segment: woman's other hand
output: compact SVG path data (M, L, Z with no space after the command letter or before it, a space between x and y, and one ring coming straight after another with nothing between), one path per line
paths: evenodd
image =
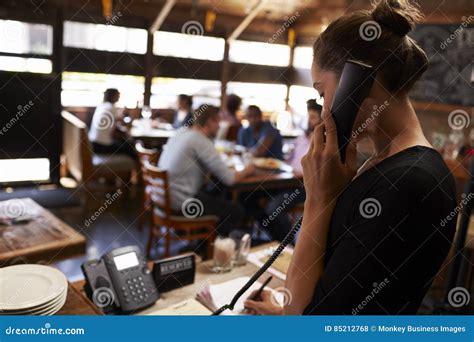
M276 300L272 299L273 293L268 290L264 290L259 297L255 300L248 299L253 297L257 291L253 291L248 298L245 300L244 305L247 310L250 314L257 315L282 315L283 311L281 306L277 305Z

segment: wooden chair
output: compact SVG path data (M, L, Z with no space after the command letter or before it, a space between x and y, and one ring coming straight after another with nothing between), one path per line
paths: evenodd
M63 148L64 160L67 172L79 182L85 183L102 178L113 180L119 178L124 181L130 180L131 171L135 168L136 164L134 160L128 156L116 154L115 155L99 154L93 153L91 144L88 138L87 126L84 122L69 112L62 111L63 125Z
M145 180L147 176L147 170L144 163L148 162L153 165L157 165L159 158L160 154L157 149L151 149L145 148L142 141L138 141L135 145L140 165L140 179L143 186L142 200L140 204L140 207L138 227L141 230L143 226L145 215L149 214L152 219L152 205L150 196L150 192Z
M216 237L217 216L201 216L194 218L189 218L174 213L171 208L170 193L167 172L156 167L147 162L145 165L147 176L145 180L146 184L149 188L151 201L153 206L153 225L150 230L150 234L147 246L147 254L149 255L155 241L164 238L165 248L164 257L170 256L170 245L172 241L186 241L205 240L207 245L207 257L211 259L213 251L213 243Z

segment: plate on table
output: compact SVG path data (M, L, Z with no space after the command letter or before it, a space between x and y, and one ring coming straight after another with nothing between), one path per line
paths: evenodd
M292 170L291 166L278 159L272 158L255 158L252 160L254 165L259 168L271 170L280 170L284 171L291 172Z
M0 312L7 313L18 314L32 312L48 312L57 308L67 296L67 291L68 283L64 274L58 270L52 267L41 265L24 264L26 265L19 265L11 266L0 269Z

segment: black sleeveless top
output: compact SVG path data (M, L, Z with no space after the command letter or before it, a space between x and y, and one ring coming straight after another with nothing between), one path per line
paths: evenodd
M455 231L456 217L451 215L457 206L454 179L438 152L428 147L414 146L389 157L356 178L339 197L329 227L324 273L316 286L312 301L305 309L304 314L336 314L340 315L371 314L415 314L450 248Z

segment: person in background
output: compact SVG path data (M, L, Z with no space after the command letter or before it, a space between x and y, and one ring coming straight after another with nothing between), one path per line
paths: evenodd
M97 106L93 115L90 129L88 134L94 153L103 154L127 154L136 160L136 154L133 146L125 139L120 135L123 133L121 129L121 116L116 107L115 104L120 98L120 92L114 88L108 88L104 93L104 98L102 103Z
M237 117L237 113L240 108L242 103L242 99L237 95L233 94L231 94L227 96L225 109L222 111L220 113L221 120L229 123L230 126L236 126L240 127L241 125L239 120Z
M203 210L202 215L214 215L219 217L219 222L226 222L218 227L218 234L226 235L234 228L241 228L245 215L245 211L224 198L217 197L209 194L202 189L208 173L226 185L230 185L253 173L255 168L252 164L240 171L233 171L227 167L214 147L213 140L219 127L219 113L218 108L208 105L202 105L194 113L194 125L189 129L180 131L175 136L168 140L160 157L158 167L167 170L171 193L172 210L181 214L186 209L182 207L187 199L194 198L201 202Z
M303 185L297 188L279 192L270 196L271 198L265 208L265 218L261 224L271 235L274 240L282 241L291 228L291 222L286 210L293 208L297 205L303 203L305 199L305 193ZM294 144L294 148L286 161L291 166L296 174L302 175L303 172L301 164L301 160L307 152L310 144L312 134L316 126L322 122L321 118L322 106L316 103L316 100L311 99L307 101L308 119L307 128L304 134L295 139Z
M179 94L177 102L178 108L176 112L173 124L173 128L178 128L184 126L184 125L188 126L192 126L192 109L193 101L192 96L187 95L183 94Z
M240 128L238 135L238 144L247 147L254 157L263 157L274 158L282 160L283 158L282 145L282 137L280 134L279 130L272 126L272 124L268 121L264 121L262 117L262 112L258 106L251 105L247 108L246 117L250 125L246 128Z
M241 124L237 116L237 111L239 110L242 103L242 99L238 96L234 94L227 95L225 108L220 113L221 122L220 123L220 128L217 134L217 139L233 141L236 141L238 132L241 126Z

